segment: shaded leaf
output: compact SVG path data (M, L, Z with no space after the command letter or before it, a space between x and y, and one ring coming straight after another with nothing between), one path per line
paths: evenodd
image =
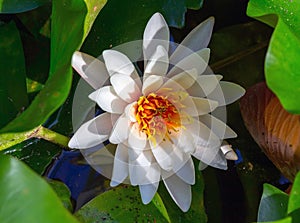
M259 222L270 221L275 221L286 217L287 215L288 198L289 198L287 194L286 194L280 190L273 186L268 184L264 184L264 188L263 193L260 204L258 214L258 220Z
M21 0L0 0L0 13L18 13L28 11L38 7L50 1L48 0L25 0L27 1Z
M270 88L278 97L286 110L291 111L289 112L300 114L300 109L298 96L300 93L299 84L300 86L300 66L299 62L300 58L300 28L298 24L300 23L300 1L290 1L280 0L276 1L258 0L251 0L248 5L247 14L266 23L275 26L277 19L273 17L275 13L278 17L278 21L274 33L273 33L265 61L265 70L267 83Z
M18 30L14 22L4 25L0 26L0 82L0 101L1 105L0 110L0 128L6 124L10 121L20 112L27 106L28 101L26 87L26 81L25 64L21 40L19 34Z
M3 154L11 155L21 160L29 166L36 172L41 175L44 174L44 173L46 169L52 161L54 156L56 156L60 151L61 153L61 147L46 141L37 139L31 139L11 147L5 150L0 152L1 156ZM0 145L2 142L0 137L0 139ZM0 136L5 135L4 133Z
M92 21L87 13L97 14L103 5L103 2L98 3L101 7L95 11L90 4L88 8L83 1L67 0L62 1L53 1L51 32L51 52L50 77L41 91L35 98L31 105L19 116L8 125L1 130L1 132L17 132L31 129L45 122L50 115L64 102L68 95L71 85L72 80L71 57L74 51L79 48L88 32L89 23ZM89 8L92 11L87 12ZM39 109L39 113L35 112ZM90 18L87 21L86 18ZM32 117L36 117L33 120Z
M47 223L59 222L70 223L76 223L77 221L63 206L61 202L55 193L48 184L25 165L16 159L8 156L0 155L0 181L1 185L0 196L0 202L5 205L1 205L0 222L5 223L16 223L23 222L38 223L42 222Z
M121 186L108 191L98 196L82 207L75 215L83 223L87 222L91 223L93 222L97 222L97 219L102 219L103 222L120 222L124 223L139 222L170 222L168 214L162 201L158 194L155 195L152 201L148 205L144 205L141 200L138 187L126 186Z
M176 27L181 27L184 25L185 17L185 13L187 9L187 6L200 6L203 0L189 0L186 4L186 0L173 1L163 0L145 1L141 0L133 1L128 0L120 1L113 0L108 2L97 18L90 34L85 43L82 51L86 52L95 56L100 55L104 49L110 48L129 41L138 40L142 39L143 32L147 22L154 13L161 12L169 25Z

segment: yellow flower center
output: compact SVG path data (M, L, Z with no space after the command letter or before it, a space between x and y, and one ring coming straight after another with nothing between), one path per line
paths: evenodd
M152 93L147 96L141 96L137 102L137 104L135 116L137 121L139 125L140 131L143 131L147 136L151 140L155 143L154 137L156 134L169 138L169 134L171 134L170 130L177 131L178 128L181 127L181 122L179 113L177 109L166 97L162 96L154 94L156 93Z

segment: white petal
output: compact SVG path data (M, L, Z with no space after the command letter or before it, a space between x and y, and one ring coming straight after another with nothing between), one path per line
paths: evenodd
M108 80L109 76L109 75L106 69L105 64L98 59L91 56L87 54L77 51L73 54L71 63L73 67L82 77L88 83L95 89L97 89L101 87Z
M194 51L195 52L207 47L209 42L211 38L214 22L214 19L215 18L211 17L206 20L193 29L185 38L176 49L170 58L171 63L174 64L178 63L181 60L190 54Z
M194 136L194 141L196 148L199 147L208 147L219 148L221 144L221 142L219 138L205 125L197 120L198 119L193 119L193 123L192 123L188 126L187 127L188 132Z
M219 160L219 156L221 155L219 153L220 151L219 147L201 146L197 146L195 151L192 155L202 162L208 165L211 165L211 163L215 162L217 156L217 160ZM223 153L222 155L224 156ZM225 157L224 159L226 160Z
M131 103L126 106L124 110L126 117L128 117L131 122L135 122L137 121L135 116L137 104L137 102L135 101Z
M112 175L113 166L114 160L114 156L110 151L110 147L113 147L111 143L105 146L102 144L99 145L88 149L82 150L81 151L81 152L88 163L98 172L104 176L110 179L111 179Z
M216 154L215 157L207 163L203 161L206 164L215 168L222 169L222 170L226 170L227 168L227 161L224 155L220 149L217 154L216 152ZM200 169L200 166L199 167Z
M210 51L208 48L206 48L196 52L195 52L186 57L177 63L172 65L174 65L174 67L168 72L167 76L170 77L171 77L182 72L182 71L189 70L193 69L193 68L197 70L197 74L200 75L206 70L208 63Z
M176 175L180 177L181 179L187 183L192 185L195 184L195 171L193 162L192 158L189 158L187 162L184 165L184 166L177 171L176 170Z
M153 55L152 55L145 68L144 75L144 77L148 77L148 75L155 75L164 76L167 72L169 64L168 54L165 49L161 46L159 46L161 45L157 46L156 50Z
M115 91L120 98L129 103L133 102L138 100L138 99L141 95L141 91L137 83L129 76L124 75L120 74L114 74L110 79L112 85Z
M145 96L151 93L155 92L162 86L163 82L163 77L161 76L155 75L151 75L146 78L143 84L142 92Z
M119 97L117 95L112 86L106 86L94 91L91 95L90 93L89 98L96 102L103 110L108 112L111 113L121 114L123 113L125 108L127 105L128 104Z
M157 162L163 170L171 170L173 162L171 154L172 154L174 149L172 144L169 140L165 139L166 140L162 140L158 145L154 146L152 144L152 152Z
M194 152L195 149L193 137L186 129L185 129L182 128L177 131L171 131L170 137L173 142L179 149L185 153L190 153ZM189 127L187 126L186 126L187 128Z
M166 52L168 52L169 46L169 29L167 24L163 17L160 13L155 13L150 19L148 22L144 31L143 40L144 60L148 60L152 56L156 49L159 45L163 46Z
M217 89L215 89L212 93L208 95L208 98L215 100L219 102L219 106L231 104L232 103L239 99L239 98L245 94L245 89L238 85L234 83L230 82L220 81L220 85L221 87L222 93Z
M132 185L142 185L155 183L159 181L160 179L160 169L158 165L154 162L153 156L150 150L145 150L147 151L142 152L137 159L133 161L129 160L130 163L129 168L130 181Z
M237 134L228 126L223 122L215 117L209 114L207 114L199 117L199 121L203 123L209 128L221 139L233 138L237 137Z
M191 193L191 189L190 185L186 183L182 180L175 174L172 175L165 178L164 177L165 174L162 175L164 183L170 195L174 201L179 207L182 211L187 212L191 204L191 198L192 194Z
M186 105L186 108L183 109L184 112L192 116L198 116L206 114L213 111L217 106L218 108L218 102L204 98L194 97L190 97L191 100L186 100L184 101L184 105Z
M112 186L116 186L124 181L127 177L129 173L128 154L128 148L123 144L119 144L117 147L115 154L113 169L112 177L110 185Z
M91 120L90 120L82 125L76 132L67 145L71 148L85 149L88 148L95 146L107 140L113 126L117 117L118 116L112 115L109 113L104 113L100 115Z
M191 87L195 82L197 78L198 74L196 69L190 69L192 70L187 70L180 73L174 76L170 79L168 80L164 86L164 87L168 88L170 84L173 85L172 81L174 81L178 84L184 89L187 89Z
M129 146L134 149L137 150L144 150L147 144L147 138L146 134L139 129L139 125L140 124L137 123L133 124L130 130L128 141Z
M122 74L128 75L129 77L132 73L136 72L134 66L127 56L123 54L120 52L113 50L106 50L104 51L103 52L103 56L105 63L105 64L110 75L111 76L112 76L117 73Z
M160 182L155 182L157 183L143 185L139 185L139 188L143 204L147 204L150 203L150 202L153 198L157 190L159 183Z
M222 78L222 76L220 75L201 75L197 77L197 81L186 91L190 94L189 95L197 97L205 97L211 93L219 84L219 82Z
M114 126L111 134L109 138L109 141L114 144L118 144L123 142L128 139L130 124L130 120L124 115L122 115L116 122Z

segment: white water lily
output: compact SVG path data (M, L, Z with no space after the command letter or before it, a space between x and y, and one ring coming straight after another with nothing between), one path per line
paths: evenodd
M207 47L210 40L214 22L214 18L209 18L194 29L170 55L169 29L161 14L156 13L150 19L145 29L143 39L143 50L144 70L141 78L133 64L125 54L114 50L105 50L102 55L104 62L83 53L75 52L72 59L72 67L96 90L88 96L97 103L104 112L82 125L76 132L69 142L70 148L86 149L94 147L108 140L117 146L114 156L113 168L111 176L111 187L124 182L139 186L142 200L145 204L150 202L157 190L160 180L162 180L174 201L183 211L187 211L191 203L191 187L195 182L195 171L192 156L200 160L200 170L207 165L223 169L227 168L227 159L236 160L237 156L224 139L236 137L236 133L222 121L212 115L213 111L235 101L244 94L244 89L233 83L221 81L222 76L213 74L202 74L207 70L210 51Z

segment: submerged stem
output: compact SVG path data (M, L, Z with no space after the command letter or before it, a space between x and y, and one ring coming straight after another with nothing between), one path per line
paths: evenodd
M68 147L69 138L61 134L51 130L42 126L39 126L37 130L33 135L32 137L41 138L43 139L59 145L60 146L64 147Z
M22 142L28 139L34 138L38 138L43 139L56 144L62 147L68 147L68 144L69 138L65 136L46 128L42 126L39 126L31 130L25 132L15 133L8 133L0 134L0 151L6 149Z

